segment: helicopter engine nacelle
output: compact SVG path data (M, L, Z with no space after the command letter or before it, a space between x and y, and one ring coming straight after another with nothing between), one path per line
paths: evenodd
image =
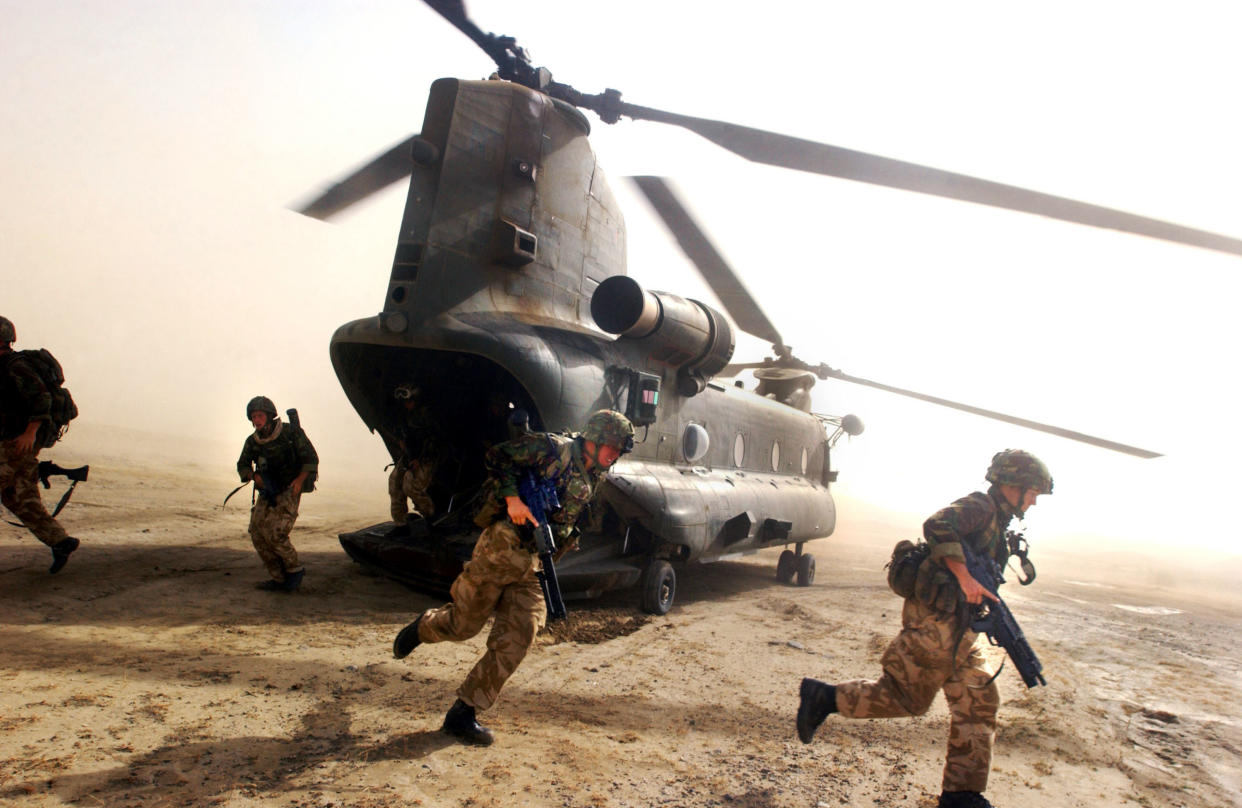
M618 274L602 281L591 296L591 314L598 326L606 332L641 343L649 350L648 359L677 369L677 387L680 394L691 397L702 391L709 379L729 364L735 345L732 326L721 313L698 301L663 292L645 290L630 277Z

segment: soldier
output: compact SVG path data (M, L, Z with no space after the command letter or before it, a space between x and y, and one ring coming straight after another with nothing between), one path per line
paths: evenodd
M442 730L468 744L491 745L494 733L477 723L476 712L493 706L503 685L524 658L546 618L546 607L536 574L540 566L533 539L518 526L536 524L532 514L516 493L520 475L529 470L545 479L554 479L562 509L548 517L555 533L560 555L576 545L576 524L594 494L601 478L619 457L633 448L633 427L625 416L609 409L592 413L580 435L570 438L533 432L491 448L485 457L490 476L484 486L484 502L475 520L483 529L470 560L451 586L452 603L425 612L398 633L392 650L396 659L404 658L422 642L463 641L477 635L490 615L496 615L485 653L456 692L458 697L446 715Z
M428 492L440 459L441 449L437 425L429 408L422 400L420 388L410 384L401 384L393 391L399 410L397 415L398 431L396 442L402 454L396 459L389 477L390 512L394 523L400 527L406 526L408 518L408 500L412 501L418 515L427 520L435 513L435 505Z
M835 686L809 678L802 680L796 730L802 743L809 743L815 731L831 712L850 718L904 717L925 714L938 691L943 690L952 717L939 808L992 808L982 794L987 784L1000 695L969 624L969 610L960 607L946 613L915 599L906 599L902 615L903 628L881 657L883 675L876 681L848 681ZM1053 480L1044 463L1023 450L1005 450L995 455L985 477L992 484L986 493L974 492L934 514L924 524L924 536L932 551L918 575L929 572L940 577L940 587L928 587L928 600L946 602L936 588L957 586L949 600L977 605L996 598L968 573L961 544L966 543L975 554L991 556L1003 568L1010 553L1005 534L1012 517L1021 518L1041 494L1052 494Z
M252 508L249 529L252 542L271 578L256 585L261 590L291 592L298 589L304 576L304 569L290 540L290 534L297 517L301 493L312 490L317 471L318 459L316 451L299 425L282 422L272 401L259 395L247 403L246 414L256 430L246 440L237 464L238 473L243 483L253 480L258 495Z
M0 501L42 542L50 547L53 557L49 572L54 574L60 571L80 544L79 539L68 536L65 530L45 509L38 490L38 453L45 446L49 430L54 429L50 414L52 403L51 393L38 374L12 346L16 339L15 325L9 320L0 316Z

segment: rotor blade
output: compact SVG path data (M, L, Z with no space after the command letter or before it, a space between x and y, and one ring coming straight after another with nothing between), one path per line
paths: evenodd
M1084 443L1146 459L1163 456L1158 453L1074 431L952 401L904 389L849 375L834 369L829 369L828 376L837 379L878 389L954 409L1039 431Z
M704 119L623 103L620 113L636 119L644 119L682 126L750 161L1028 213L1100 228L1117 230L1196 247L1242 256L1242 240L1231 237L1009 185L749 127L708 119Z
M332 185L312 200L295 208L299 212L317 219L326 220L337 213L411 174L413 164L412 146L416 136L411 136Z
M783 342L779 333L734 271L728 264L674 193L664 178L651 176L636 176L631 178L675 237L683 250L741 330L782 347Z

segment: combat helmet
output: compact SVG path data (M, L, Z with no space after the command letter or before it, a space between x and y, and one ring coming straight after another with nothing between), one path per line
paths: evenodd
M984 478L989 482L1000 485L1012 485L1025 489L1033 489L1043 494L1051 494L1053 490L1053 479L1047 467L1038 458L1026 451L1007 449L995 454Z
M7 318L0 316L0 343L11 343L16 341L16 333L14 324Z
M626 416L614 410L599 410L592 414L588 419L581 434L584 439L599 445L606 445L617 449L624 453L632 451L634 430L632 424Z
M248 420L252 419L253 413L257 411L264 412L271 418L276 418L278 414L274 404L271 399L264 396L256 396L248 402L246 410L246 416Z

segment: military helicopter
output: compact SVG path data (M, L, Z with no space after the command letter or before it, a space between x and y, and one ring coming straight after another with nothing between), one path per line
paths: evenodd
M331 338L331 359L344 391L367 427L380 434L394 459L401 453L393 391L402 384L420 387L451 449L431 491L438 515L401 533L386 521L339 537L350 558L418 588L443 593L469 556L474 536L471 502L484 477L482 457L488 443L505 438L513 413L525 413L532 431L570 431L605 406L624 412L637 427L635 451L616 465L601 493L579 551L566 556L558 570L566 595L591 596L638 583L643 609L666 614L676 598L676 564L706 563L783 545L775 576L784 583L812 584L816 564L805 543L834 533L832 450L842 435L862 433L860 418L811 413L809 390L820 379L861 384L1140 457L1159 456L1148 450L876 382L799 358L664 180L652 176L635 180L726 310L668 292L648 290L626 274L625 219L590 145L590 111L609 124L623 117L681 126L751 161L998 207L1242 255L1240 240L1015 187L743 126L628 104L617 90L585 95L535 65L513 38L486 33L469 19L461 0L426 0L427 4L484 50L496 64L491 81L441 79L431 85L422 130L349 174L300 208L322 220L408 176L409 188L382 312L341 326ZM774 355L757 362L732 362L738 331L771 343ZM759 382L753 390L723 381L751 368Z

